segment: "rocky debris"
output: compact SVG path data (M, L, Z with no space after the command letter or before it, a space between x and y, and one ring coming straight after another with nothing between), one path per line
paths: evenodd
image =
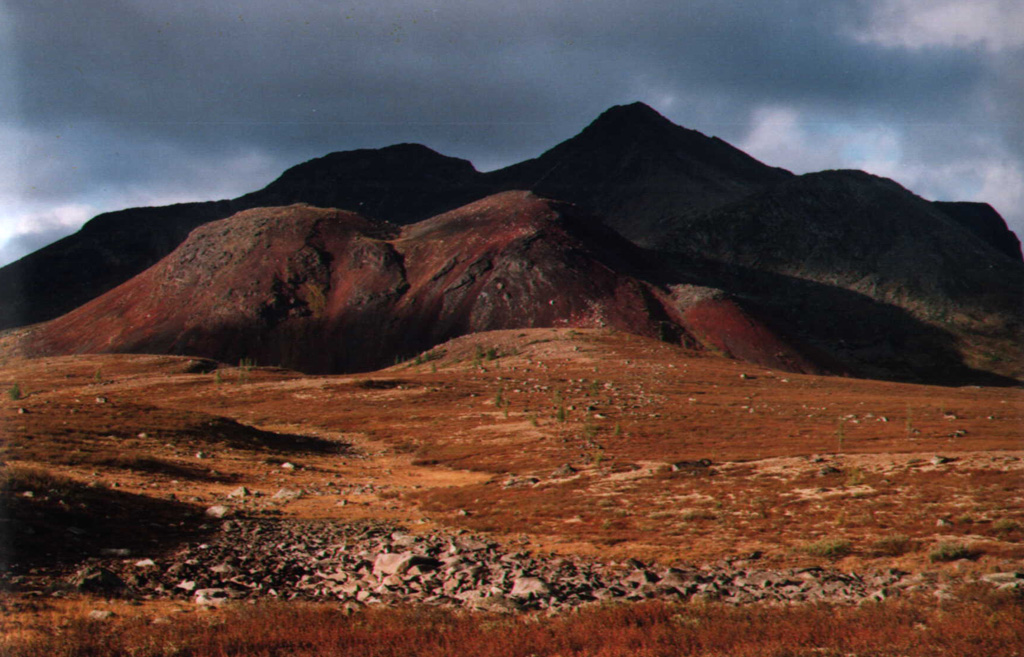
M565 610L601 600L636 601L658 599L670 601L715 600L731 604L817 602L848 604L882 600L908 592L933 594L941 588L934 574L913 575L894 569L864 574L844 573L822 568L774 570L751 567L751 561L720 562L713 565L669 567L632 560L620 563L604 563L578 557L543 556L513 549L463 531L413 534L382 522L283 521L270 519L239 519L223 526L220 534L206 543L189 546L152 567L140 568L130 561L120 564L137 595L189 599L202 606L217 606L233 600L265 598L336 601L352 606L411 603L506 613L522 610ZM984 577L993 587L1024 588L1024 573L1007 572Z
M980 577L981 580L990 584L1000 591L1020 593L1024 593L1024 572L1018 572L1010 571L1008 572L1000 572L987 574Z
M703 458L702 459L690 461L681 461L672 463L670 467L672 472L679 472L693 475L708 474L712 472L711 467L712 463L709 459Z
M217 519L224 518L231 514L231 509L223 505L214 505L206 508L205 515L210 518Z
M77 591L108 595L120 594L126 587L125 581L111 570L97 566L84 566L69 578L70 583Z
M194 592L194 602L200 606L220 606L231 599L230 593L227 589L219 588L213 588L209 589L201 589Z
M242 499L251 496L252 494L246 486L241 486L228 493L227 497L230 499Z
M569 463L565 463L557 469L552 473L552 477L558 478L565 477L569 477L574 475L579 471Z
M540 479L536 477L520 477L510 476L503 484L503 489L527 487L536 485L540 483Z
M302 496L302 491L293 489L283 488L275 493L271 498L272 500L280 502L286 502L298 499Z

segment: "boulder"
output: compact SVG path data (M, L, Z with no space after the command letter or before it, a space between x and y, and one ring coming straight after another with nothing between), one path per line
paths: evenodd
M512 590L510 595L514 598L520 598L533 599L550 596L552 592L551 586L543 579L536 577L520 577L514 580Z
M109 595L118 594L126 588L125 582L117 575L111 571L97 566L85 566L71 576L70 582L77 591Z

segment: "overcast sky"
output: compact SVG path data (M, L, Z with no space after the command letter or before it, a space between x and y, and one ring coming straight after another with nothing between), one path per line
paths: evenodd
M928 199L989 201L1021 236L1024 232L1024 3L1019 0L477 0L375 0L340 2L309 0L6 0L0 8L0 265L69 233L98 212L134 206L231 197L263 187L290 165L334 151L416 141L489 170L533 156L572 136L609 106L643 100L679 125L722 138L767 163L800 173L829 168L858 168L889 177Z

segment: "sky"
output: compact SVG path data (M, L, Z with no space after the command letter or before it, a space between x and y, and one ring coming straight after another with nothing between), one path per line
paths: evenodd
M723 139L767 163L800 172L852 167L888 177L927 199L984 201L996 208L1018 235L1024 235L1024 2L1009 0L496 0L216 0L7 0L0 4L0 266L74 231L99 212L137 206L234 197L263 187L291 165L335 151L416 141L487 171L537 155L576 134L609 106L643 101L676 123Z

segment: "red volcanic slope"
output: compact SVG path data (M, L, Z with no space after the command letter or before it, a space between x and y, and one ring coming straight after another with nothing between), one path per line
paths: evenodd
M572 205L539 198L527 192L504 192L402 229L347 212L300 205L249 210L197 228L181 246L147 271L72 312L35 328L21 348L30 355L118 352L190 354L234 363L243 358L313 373L375 369L459 335L487 330L553 326L608 327L697 346L703 342L756 363L800 371L818 371L814 364L730 300L689 308L655 286L631 275L642 256L635 247Z
M783 339L741 306L736 300L724 296L699 300L682 312L682 323L694 334L700 337L705 345L716 349L736 358L787 371L822 374L828 371L822 364L824 358L814 361L805 353L797 352Z

